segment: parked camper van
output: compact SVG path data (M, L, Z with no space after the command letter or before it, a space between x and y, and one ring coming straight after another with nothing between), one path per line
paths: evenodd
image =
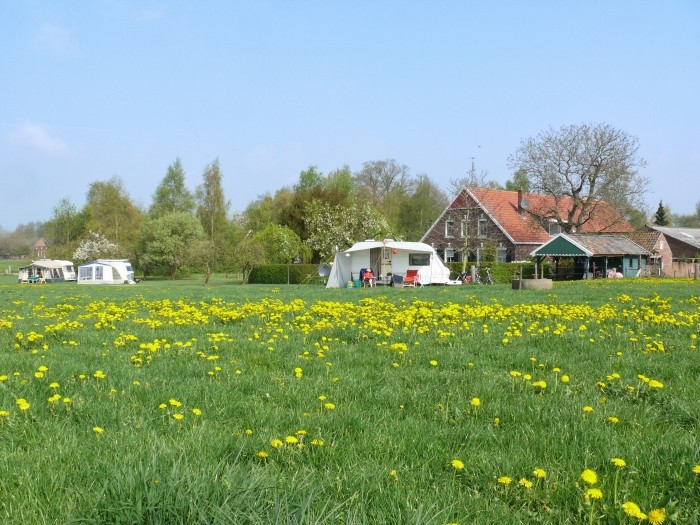
M77 284L130 284L134 283L134 272L130 262L126 259L118 260L98 259L98 260L78 266Z

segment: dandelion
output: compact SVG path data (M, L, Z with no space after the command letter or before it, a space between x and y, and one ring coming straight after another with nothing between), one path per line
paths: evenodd
M642 520L646 520L647 515L642 512L640 508L636 503L630 501L626 501L628 502L623 503L622 508L625 513L629 516L636 519Z
M197 408L192 408L192 413L196 416L201 416L202 414L202 413L201 409Z
M700 475L700 464L698 464L694 466L692 470L693 473Z
M451 462L451 466L456 470L463 470L465 466L463 462L461 460L457 459L453 459Z
M267 458L269 454L265 451L263 450L256 452L256 456L261 459L265 459Z
M333 410L337 407L336 406L334 403L328 402L324 404L324 408L327 410Z
M174 419L178 421L184 419L184 414L180 413L174 413L173 416Z
M270 445L274 448L279 449L283 447L284 445L283 441L281 439L277 438L271 440Z
M392 479L397 480L398 478L398 473L396 469L393 469L389 471L389 475Z
M661 382L657 380L650 380L648 384L650 388L660 389L664 388L664 384Z
M286 443L291 445L296 444L300 443L299 442L298 438L296 436L288 435L287 437L286 435L285 441Z
M650 510L647 516L647 519L651 525L660 525L664 523L666 519L666 508L659 508L657 509Z
M9 417L10 413L9 411L5 410L0 410L0 417Z
M566 384L570 382L570 376L565 374L561 376L561 382L564 384Z
M511 478L508 476L500 476L497 480L498 483L504 485L510 485L512 482L512 478Z
M92 428L93 432L97 434L100 434L104 432L104 429L98 426L96 426Z
M531 481L526 478L521 478L518 483L518 485L526 489L530 489L534 486L533 485L532 481Z
M624 459L620 458L612 458L611 461L616 467L620 468L624 468L626 465L626 463Z
M533 474L537 479L542 479L546 478L547 473L544 469L540 468L536 468L533 470Z
M584 412L587 413L592 413L594 411L593 407L589 406L584 406L583 409Z
M481 404L481 402L479 398L475 397L473 397L470 403L472 407L476 408L480 406Z
M609 416L607 419L607 421L613 424L615 424L619 423L619 418L618 418L614 416Z
M593 470L589 469L585 469L582 473L580 477L585 483L589 485L593 485L597 483L598 480L597 475Z
M598 500L602 499L603 495L602 491L598 488L590 488L585 492L584 497L586 501L593 500Z
M430 365L434 367L438 365L438 361L433 359L434 360L430 360Z

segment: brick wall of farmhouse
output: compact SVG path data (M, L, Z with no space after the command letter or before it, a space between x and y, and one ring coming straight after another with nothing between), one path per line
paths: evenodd
M451 208L445 212L439 220L424 238L424 242L433 246L444 259L445 250L452 249L456 251L454 260L462 260L462 253L464 249L464 234L465 229L462 224L466 217L469 217L468 225L469 249L471 253L470 260L474 259L477 248L490 243L494 246L507 249L507 260L522 260L517 258L516 248L490 218L481 209ZM481 229L482 234L485 228L485 235L478 235ZM528 252L535 248L529 248Z

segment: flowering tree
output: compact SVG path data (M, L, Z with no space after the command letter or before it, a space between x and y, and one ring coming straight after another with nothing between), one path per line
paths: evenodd
M306 242L309 247L320 255L323 260L330 260L337 249L344 249L349 247L357 241L370 238L380 239L389 235L389 227L383 216L367 202L361 204L353 203L346 207L333 206L326 202L318 200L313 200L307 204L304 213L304 220L308 235Z
M102 258L116 257L119 252L119 246L108 239L103 235L98 232L90 231L86 239L80 242L73 255L73 259L80 262Z

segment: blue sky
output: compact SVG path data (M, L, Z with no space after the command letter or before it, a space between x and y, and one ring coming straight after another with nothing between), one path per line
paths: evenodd
M523 140L553 126L602 121L636 136L648 165L641 173L653 180L647 200L653 212L661 198L675 213L691 213L700 198L700 5L696 0L646 1L330 1L209 1L103 0L85 1L21 0L0 3L0 226L10 231L19 224L50 219L53 207L64 196L82 208L89 183L119 175L134 201L146 207L169 165L180 156L191 189L201 182L204 167L218 157L232 211L241 211L259 195L296 183L300 171L313 164L325 173L347 165L355 172L366 161L390 158L408 166L413 174L425 173L446 191L450 180L465 176L474 158L476 169L503 183L513 175L507 160Z

